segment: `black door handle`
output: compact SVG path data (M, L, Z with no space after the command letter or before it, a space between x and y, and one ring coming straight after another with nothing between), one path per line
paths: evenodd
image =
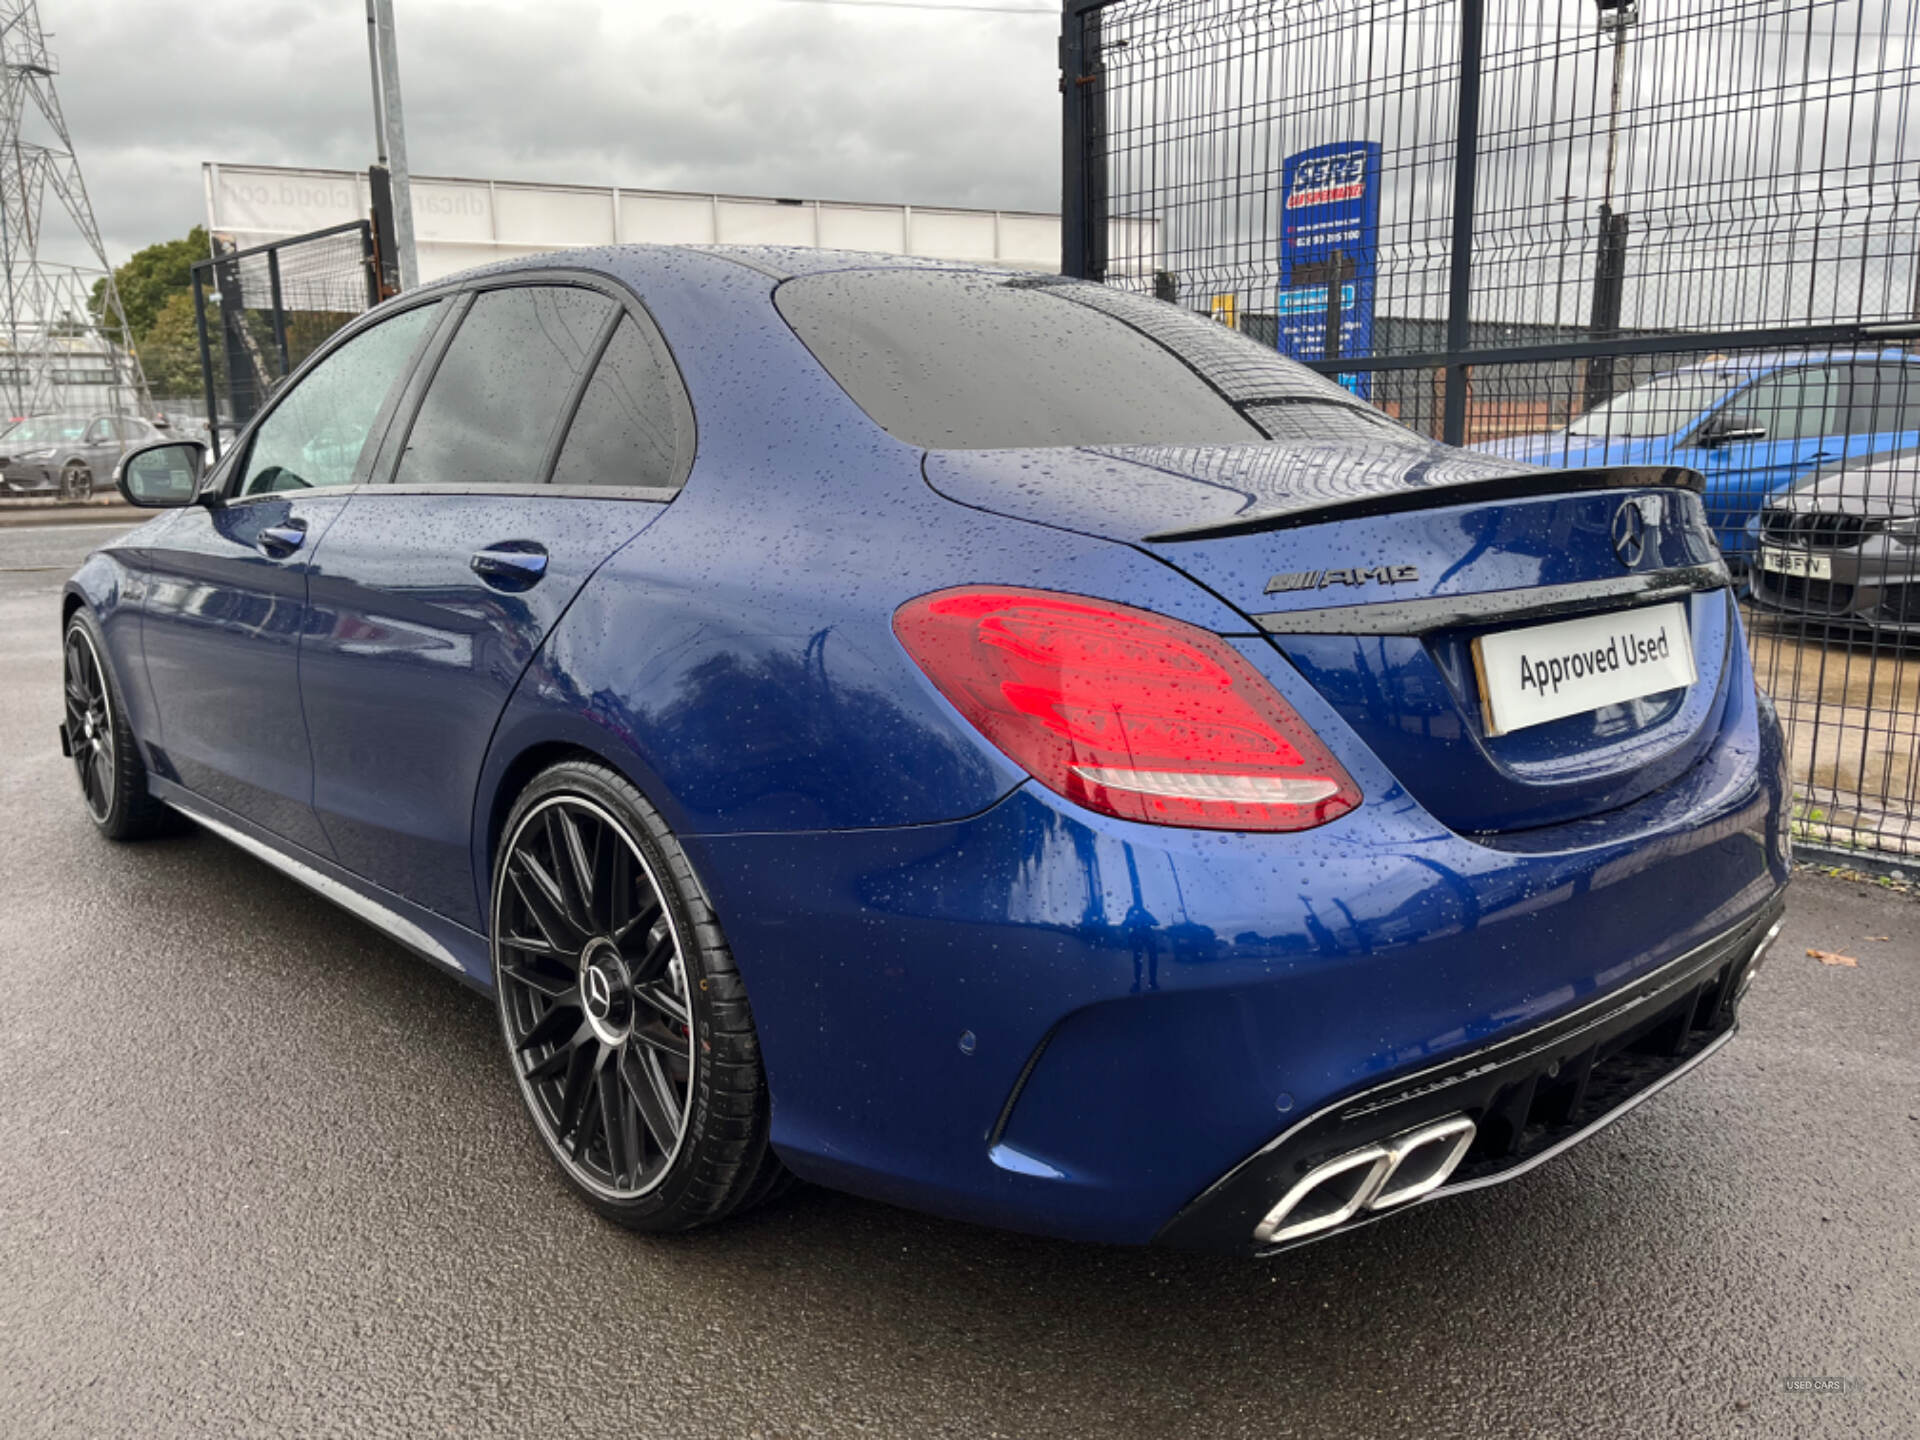
M530 541L512 541L498 544L478 551L471 557L471 569L492 588L510 591L524 591L537 583L546 573L549 558L545 547Z
M270 557L281 558L294 552L303 545L307 529L305 520L294 519L284 525L263 527L258 533L257 542L260 549Z

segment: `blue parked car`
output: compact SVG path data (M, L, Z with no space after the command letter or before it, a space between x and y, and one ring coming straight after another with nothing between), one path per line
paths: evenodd
M1721 1047L1778 921L1788 869L1781 734L1753 676L1691 471L1652 467L1560 472L1437 447L1272 351L1166 304L1056 277L813 251L631 247L517 261L404 295L354 323L305 365L209 471L192 443L145 446L122 464L123 493L165 513L92 556L65 589L66 747L97 827L129 840L184 814L496 997L504 1060L542 1143L585 1201L639 1230L679 1230L742 1212L798 1177L947 1215L1066 1237L1264 1253L1516 1175L1596 1130Z
M1680 465L1701 471L1708 519L1726 557L1744 570L1757 555L1753 523L1770 497L1781 496L1817 472L1920 445L1920 356L1891 350L1882 352L1785 353L1738 359L1717 359L1667 372L1577 417L1562 432L1485 442L1476 449L1504 457L1557 466Z

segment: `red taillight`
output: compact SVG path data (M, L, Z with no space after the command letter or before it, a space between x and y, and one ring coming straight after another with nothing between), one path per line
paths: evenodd
M1361 792L1318 737L1242 656L1216 636L1184 623L1110 602L1050 592L996 587L960 587L920 597L899 608L894 630L904 647L951 703L990 740L1043 784L1084 806L1125 819L1170 825L1237 830L1298 831L1324 824L1357 807Z

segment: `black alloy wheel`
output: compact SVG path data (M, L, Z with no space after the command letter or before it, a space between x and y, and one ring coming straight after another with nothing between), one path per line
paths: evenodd
M110 821L116 793L117 751L113 708L108 683L91 636L83 624L76 621L68 627L64 649L65 675L64 692L68 741L88 811L96 824L104 826Z
M176 828L176 816L149 793L146 769L105 656L107 651L96 622L83 606L69 617L63 640L63 692L66 740L90 817L103 834L116 841L137 840Z
M79 461L72 461L62 471L60 495L62 499L71 502L82 502L92 497L93 481L91 470Z
M731 957L686 859L659 818L624 778L596 764L568 762L542 774L520 798L506 826L495 869L492 927L496 996L511 1067L536 1129L569 1180L603 1213L634 1228L672 1231L711 1221L761 1199L779 1166L766 1142L768 1106L751 1018Z

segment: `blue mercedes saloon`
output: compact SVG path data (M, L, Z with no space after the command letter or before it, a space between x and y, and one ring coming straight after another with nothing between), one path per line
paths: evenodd
M517 260L410 292L350 324L285 383L214 465L177 440L131 451L116 478L127 499L163 513L88 559L64 590L65 748L99 831L129 841L186 816L494 997L503 1060L541 1142L584 1201L636 1230L677 1231L745 1212L801 1179L949 1216L1068 1238L1262 1254L1512 1177L1567 1149L1716 1052L1777 928L1789 869L1782 735L1756 684L1692 469L1553 469L1435 446L1264 346L1168 304L1054 276L811 250L628 247Z

